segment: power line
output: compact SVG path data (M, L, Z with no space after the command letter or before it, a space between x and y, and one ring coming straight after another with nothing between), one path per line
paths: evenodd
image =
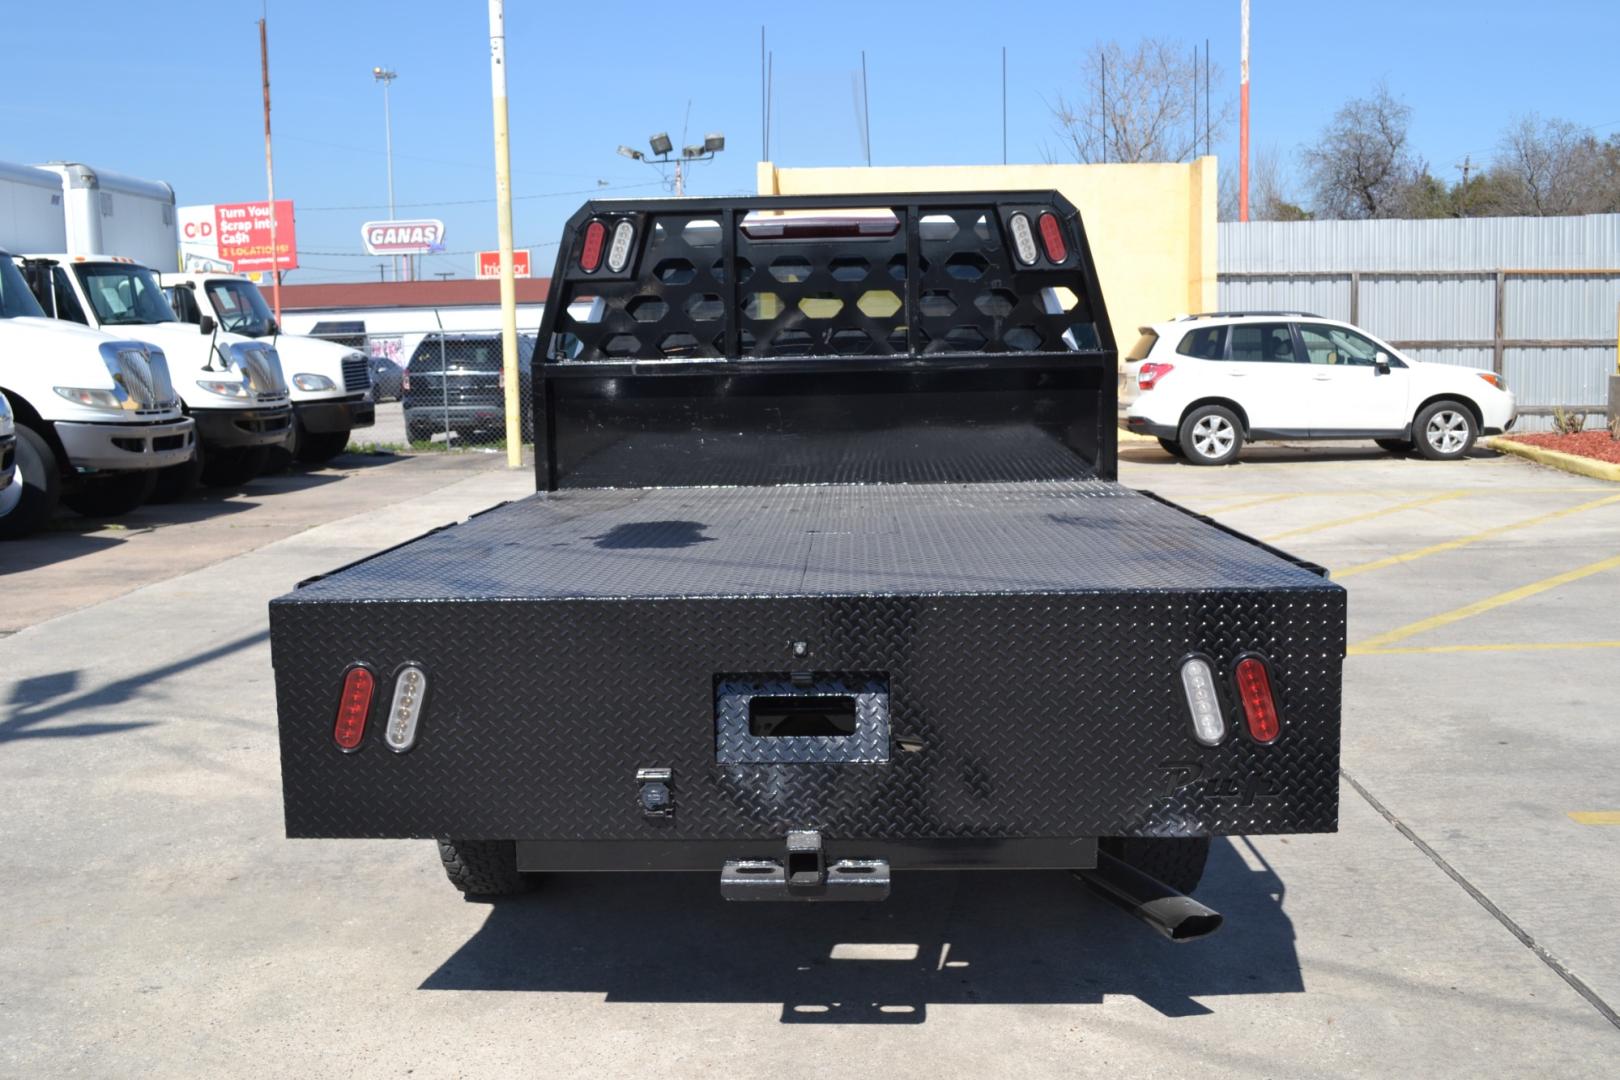
M634 184L598 185L588 188L513 196L514 200L530 200L594 194L606 191L631 190L661 185L661 181ZM476 199L433 201L395 204L396 208L426 208L492 204L496 201L493 197ZM335 206L297 206L298 213L388 209L387 204L358 204Z

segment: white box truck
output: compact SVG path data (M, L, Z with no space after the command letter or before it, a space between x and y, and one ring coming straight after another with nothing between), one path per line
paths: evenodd
M194 271L162 274L159 278L172 307L181 321L201 325L203 318L212 318L222 330L272 344L280 357L288 381L295 421L286 453L308 463L325 463L345 450L354 429L372 426L375 414L368 357L356 349L311 337L283 333L256 284L244 276L230 273Z
M267 465L272 448L285 445L293 429L290 398L276 348L266 343L220 330L212 317L196 326L179 321L151 270L127 257L29 253L15 258L47 315L136 339L162 349L185 412L196 421L197 453L191 461L160 476L155 498L172 499L184 494L198 480L211 485L235 485L257 476Z
M144 265L164 271L178 266L179 250L175 192L167 182L144 180L74 162L51 162L35 167L59 177L60 209L66 228L65 244L27 243L8 237L7 243L11 251L65 251L80 255L113 255L126 257Z
M23 536L37 529L52 515L59 500L87 516L113 516L135 508L153 492L158 477L170 469L185 469L195 450L194 422L183 415L161 347L47 319L11 257L0 251L0 394L9 400L7 428L15 424L14 447L0 451L15 461L16 479L0 493L0 540Z

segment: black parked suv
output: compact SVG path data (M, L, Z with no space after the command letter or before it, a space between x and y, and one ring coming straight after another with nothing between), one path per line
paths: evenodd
M414 442L426 441L436 434L451 434L465 441L494 441L504 436L504 386L500 333L479 332L426 334L412 354L403 378L402 400L409 439ZM531 441L533 428L529 405L534 337L519 334L520 399L523 403L523 440Z

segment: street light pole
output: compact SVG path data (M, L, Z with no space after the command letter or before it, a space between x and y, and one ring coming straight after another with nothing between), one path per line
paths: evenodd
M389 219L395 220L395 200L392 163L391 130L390 84L398 76L394 70L376 66L373 70L374 80L382 83L383 87L385 111L385 150L386 154ZM395 282L400 279L398 256L394 256L392 260Z
M689 164L712 160L717 154L725 149L725 139L723 134L715 132L706 135L702 143L683 147L677 152L666 131L650 136L649 144L652 155L622 144L616 149L619 155L651 165L663 175L663 167L672 163L674 167L672 190L677 197L684 196L686 168Z

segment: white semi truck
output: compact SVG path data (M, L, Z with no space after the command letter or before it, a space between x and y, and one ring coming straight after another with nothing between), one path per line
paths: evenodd
M15 479L0 492L0 539L18 538L37 529L51 516L59 500L87 516L113 516L135 508L151 494L162 471L186 467L195 450L194 422L183 415L161 347L47 319L11 257L0 251L0 394L9 400L8 420L0 423L0 443L5 443L5 430L15 426L13 447L0 446L0 456L15 462Z
M211 317L197 326L178 321L151 269L123 257L29 253L16 259L44 310L56 318L131 337L162 349L185 412L196 421L197 453L192 460L161 475L154 499L178 499L198 480L211 485L236 485L263 472L273 448L285 445L292 432L292 414L289 393L276 349L270 344L221 330Z
M352 348L307 336L285 334L277 324L257 285L243 275L219 272L182 272L161 274L159 278L172 307L181 321L201 325L204 318L212 318L222 330L271 343L280 357L288 382L294 413L294 426L286 452L304 462L323 463L340 454L348 445L352 430L374 424L375 405L371 393L370 363L366 355Z

